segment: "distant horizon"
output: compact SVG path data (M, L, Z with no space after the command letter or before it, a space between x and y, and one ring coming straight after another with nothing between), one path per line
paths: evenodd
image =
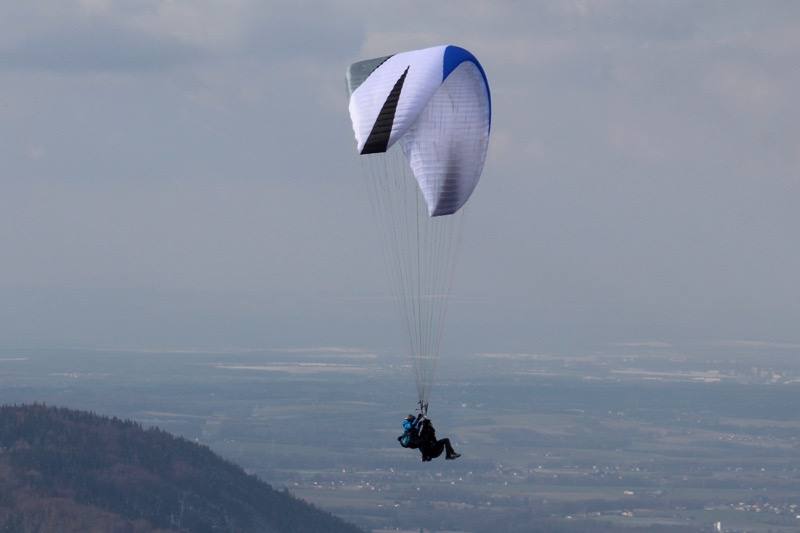
M450 438L462 456L456 461L421 462L418 451L402 449L396 442L402 420L418 399L408 361L386 356L366 357L364 352L337 346L280 349L276 351L167 353L96 350L29 350L3 362L6 351L0 348L0 404L45 403L133 420L145 427L156 427L205 446L273 485L367 529L424 527L474 533L527 532L544 524L573 533L639 524L641 533L656 525L673 525L664 532L687 533L719 520L740 531L796 530L800 475L797 443L800 426L795 402L800 384L800 359L794 346L765 347L748 342L712 347L695 357L675 346L617 346L615 351L569 355L496 352L442 361L429 412L440 435Z

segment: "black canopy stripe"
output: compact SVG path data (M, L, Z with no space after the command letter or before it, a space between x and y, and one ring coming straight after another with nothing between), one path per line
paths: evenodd
M410 67L408 66L395 84L384 103L361 152L362 155L376 153L381 153L387 150L389 139L391 133L396 110L403 84Z

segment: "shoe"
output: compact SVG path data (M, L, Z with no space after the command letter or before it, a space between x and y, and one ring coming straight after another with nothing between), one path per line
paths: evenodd
M446 456L447 461L448 460L452 460L456 459L462 455L454 452L453 454Z

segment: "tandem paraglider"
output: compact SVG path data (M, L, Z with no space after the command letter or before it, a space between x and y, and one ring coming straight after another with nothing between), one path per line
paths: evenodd
M397 439L402 447L412 449L419 449L422 461L426 462L438 457L444 452L446 452L445 459L450 460L456 459L462 455L457 453L452 446L449 438L437 439L435 430L430 420L424 414L420 413L415 417L413 414L409 414L403 421L402 426L404 431L402 435Z
M424 461L438 456L445 450L449 459L458 457L448 439L436 440L435 431L427 418L427 408L439 355L462 225L464 208L481 176L488 148L491 120L490 90L484 70L473 54L458 46L444 45L356 62L347 71L350 116L373 210L381 228L388 271L392 279L393 299L397 302L407 334L421 415L411 418L417 439L427 427L427 450L422 452Z

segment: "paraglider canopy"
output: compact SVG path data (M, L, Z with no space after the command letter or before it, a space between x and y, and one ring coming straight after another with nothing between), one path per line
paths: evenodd
M399 141L426 202L430 216L449 215L459 210L472 194L482 171L487 151L491 118L491 106L489 86L484 70L476 58L465 49L450 44L357 62L348 69L347 78L350 95L349 109L359 154L383 153Z
M426 412L440 345L461 230L462 209L474 191L482 172L488 147L491 118L490 90L484 70L474 55L459 46L443 45L355 62L347 70L347 84L350 95L349 110L357 146L365 171L370 200L383 232L381 241L385 247L388 271L393 278L394 300L398 303L408 335L421 412Z

